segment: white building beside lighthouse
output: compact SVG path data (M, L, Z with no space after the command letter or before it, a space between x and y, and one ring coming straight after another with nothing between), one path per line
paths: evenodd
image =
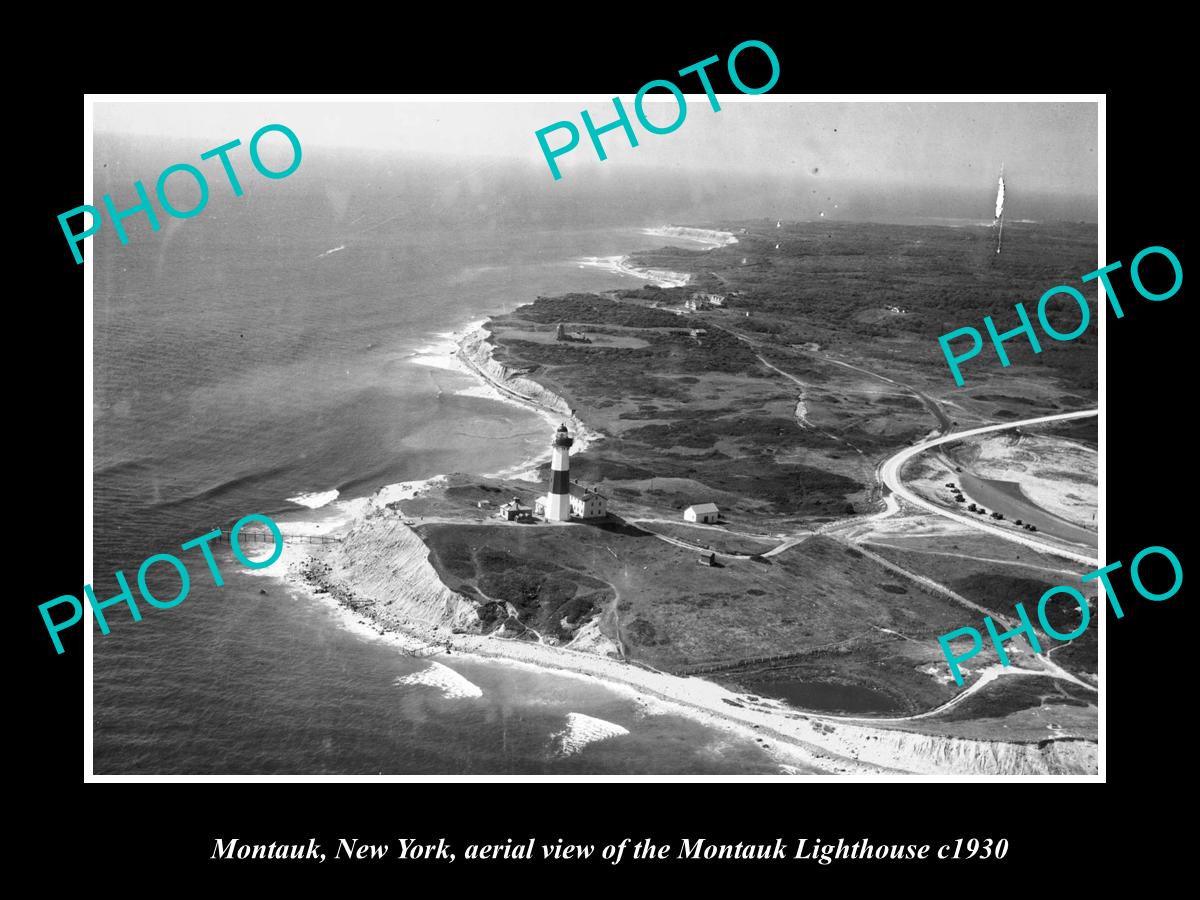
M571 483L569 487L569 500L572 517L581 519L600 518L607 515L607 498L595 491L587 488L577 483Z
M573 443L565 425L560 425L552 442L551 481L548 493L536 501L536 513L551 521L569 521L572 517L581 519L598 518L607 516L607 498L597 492L570 481L569 472L569 450Z

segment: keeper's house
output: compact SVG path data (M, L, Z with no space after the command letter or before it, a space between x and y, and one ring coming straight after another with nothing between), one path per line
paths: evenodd
M717 505L713 503L707 503L690 506L684 511L684 519L689 522L710 523L714 523L718 521L720 515Z
M602 518L607 515L607 497L596 491L587 488L572 481L569 485L569 502L570 518L575 519L585 519ZM545 516L546 498L538 498L535 505L535 514L539 516Z

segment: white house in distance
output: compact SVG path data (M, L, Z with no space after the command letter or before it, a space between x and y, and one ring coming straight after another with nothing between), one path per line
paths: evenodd
M719 517L719 509L715 503L705 503L696 505L690 506L684 511L684 519L690 522L709 523L713 523L717 521Z

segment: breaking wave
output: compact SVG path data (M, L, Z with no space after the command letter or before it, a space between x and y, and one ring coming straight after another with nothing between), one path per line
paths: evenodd
M287 501L313 509L318 509L328 504L339 497L339 492L336 488L328 491L305 493L288 499Z
M398 686L407 685L422 685L439 689L446 698L463 699L482 697L483 692L479 687L452 669L440 663L432 662L428 667L412 674L396 678L393 683Z
M565 756L573 755L592 743L628 734L628 729L614 723L578 713L568 713L565 729L551 734L551 741L560 755Z

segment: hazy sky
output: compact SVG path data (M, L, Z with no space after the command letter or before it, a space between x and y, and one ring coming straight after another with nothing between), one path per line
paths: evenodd
M1008 181L1031 193L1095 197L1097 182L1097 107L1092 103L968 102L787 102L769 94L754 98L720 95L721 112L713 112L704 94L688 95L687 119L670 135L654 135L643 130L632 113L633 97L622 96L640 143L632 149L620 129L602 136L609 158L604 167L664 168L686 172L764 173L909 188L977 189L993 184L1002 161ZM548 186L553 180L533 133L561 119L573 121L582 133L579 147L558 159L564 181L596 178L599 164L578 114L586 107L598 126L614 119L611 99L592 96L583 100L544 102L232 102L96 102L94 127L100 132L195 140L197 155L236 137L245 143L261 125L280 122L295 130L305 150L337 146L429 156L476 166L494 158L521 161L545 171ZM677 115L673 98L645 105L651 121L665 126ZM568 138L565 130L548 137L553 148Z

